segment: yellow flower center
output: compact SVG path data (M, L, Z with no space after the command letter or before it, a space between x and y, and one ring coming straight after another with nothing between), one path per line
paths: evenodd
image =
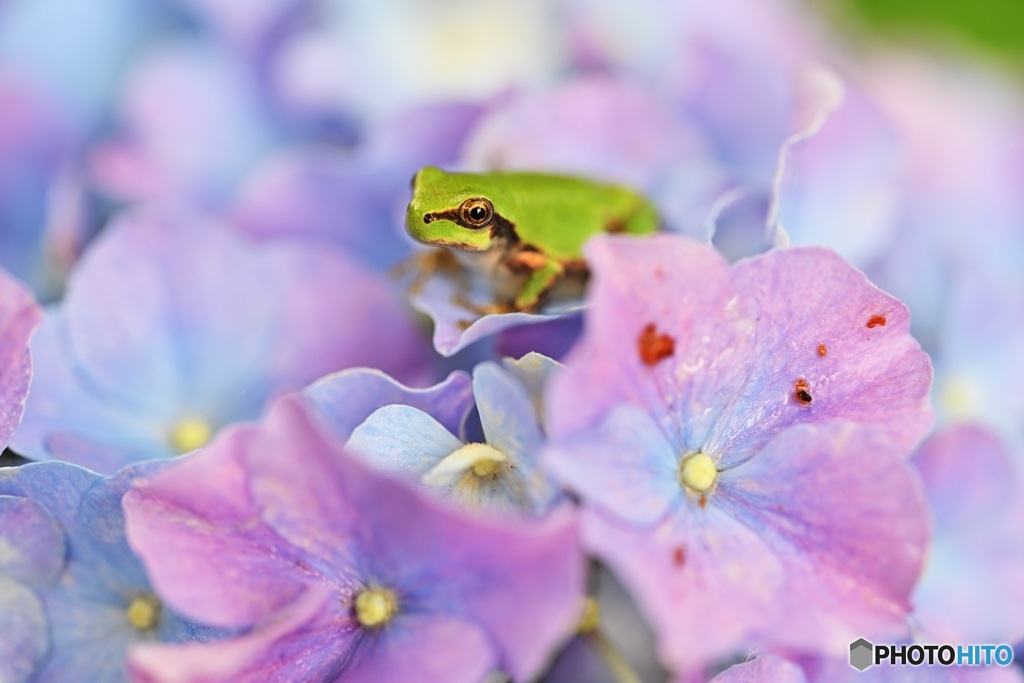
M508 457L505 453L485 443L469 443L447 456L433 468L425 474L422 479L423 483L429 486L445 486L453 484L461 480L468 474L475 478L484 479L498 474L507 467Z
M161 603L153 596L149 595L144 595L134 598L129 604L127 610L127 616L130 623L137 631L150 631L155 629L159 623L162 607Z
M209 442L213 435L213 429L210 423L204 419L193 417L185 417L178 421L171 431L170 440L172 447L180 454L188 453L204 446Z
M707 453L699 452L685 458L681 464L679 474L680 481L683 486L694 493L704 494L711 490L717 479L718 472L714 461Z
M363 589L355 598L354 607L356 619L363 627L375 627L383 625L390 621L398 611L398 602L394 592L388 589L376 587Z
M594 632L598 627L600 623L600 611L599 606L595 598L588 596L585 600L582 614L578 626L579 633L586 634Z

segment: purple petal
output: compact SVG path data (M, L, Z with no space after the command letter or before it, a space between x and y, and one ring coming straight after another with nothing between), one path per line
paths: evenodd
M805 426L783 432L755 458L720 473L718 487L709 494L705 507L689 506L659 526L647 531L614 524L595 512L586 517L585 544L622 576L661 634L663 660L681 670L703 664L759 641L841 654L857 636L891 638L905 636L909 596L920 571L927 537L927 521L919 487L889 442L847 423L824 427ZM703 644L697 652L692 642Z
M784 249L741 262L731 269L710 247L669 235L638 239L595 237L586 251L595 275L588 298L592 303L584 338L567 361L570 368L553 381L550 423L554 435L566 434L593 423L617 402L629 402L648 409L680 451L718 453L726 465L749 457L778 431L799 423L842 419L855 421L886 433L907 452L932 423L928 397L931 374L928 359L908 333L907 309L871 285L864 276L831 253L820 249ZM795 399L796 383L804 379L814 404L803 405Z
M422 291L411 296L411 303L415 309L427 314L434 322L433 344L436 351L445 356L451 356L475 342L514 327L526 325L532 325L557 320L562 316L578 310L579 306L573 306L540 314L514 313L480 315L456 303L455 298L463 293L460 283L438 271L425 284ZM484 283L479 284L470 295L470 300L485 305L490 296Z
M659 636L659 655L670 668L684 670L733 654L751 641L755 632L766 627L778 614L777 596L784 583L783 566L757 533L717 509L709 508L707 514L692 522L685 530L675 529L667 522L655 528L642 531L610 521L597 511L583 516L583 541L586 548L607 564L633 594Z
M303 588L298 579L297 558L267 550L283 544L272 532L258 524L259 512L247 492L248 474L239 462L255 434L251 428L235 428L224 433L205 450L184 460L172 469L128 492L123 498L128 542L143 562L157 591L178 611L200 622L231 627L243 627L293 601Z
M450 433L458 435L465 417L474 404L469 376L460 371L453 371L445 380L434 386L425 388L409 388L376 369L354 368L330 375L315 382L303 391L303 396L311 407L322 417L326 427L343 443L349 439L353 430L368 418L377 409L387 405L399 404L411 406L431 415Z
M381 681L415 681L425 683L476 683L485 679L497 666L493 644L479 627L462 620L440 615L409 615L397 619L392 628L368 641L364 641L338 680L347 683L375 683Z
M861 636L893 639L906 636L910 594L920 574L928 540L929 527L923 494L916 478L902 460L902 455L885 436L848 423L819 426L803 426L787 430L770 442L758 456L720 475L720 491L733 516L758 529L786 568L786 588L778 597L785 606L769 637L778 642L842 656L851 641ZM716 505L713 494L707 505Z
M28 348L29 339L42 317L42 313L27 289L0 269L0 450L6 447L21 421L32 372L32 363Z
M128 664L134 679L144 683L214 683L219 681L245 683L288 683L299 680L333 680L339 661L344 661L354 643L354 639L345 637L337 622L324 617L332 612L330 603L338 600L334 592L324 588L308 591L244 635L211 643L178 645L158 644L138 644L129 652Z
M363 556L380 575L391 576L397 585L416 585L428 610L460 617L480 624L498 644L502 655L501 667L516 678L527 678L537 672L554 645L566 636L577 615L582 587L582 565L575 542L575 522L569 513L553 514L533 524L518 520L514 525L491 519L472 519L430 500L396 480L386 479L353 458L339 456L319 434L298 401L281 401L266 423L265 438L249 450L247 460L253 472L253 493L264 509L263 517L285 539L330 559L340 567L352 566L352 558ZM280 457L281 451L303 453L302 468ZM545 580L537 580L541 570Z

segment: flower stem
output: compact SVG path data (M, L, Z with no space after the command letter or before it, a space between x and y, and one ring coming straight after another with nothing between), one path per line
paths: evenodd
M618 649L598 628L586 635L596 648L616 683L643 683L626 659Z

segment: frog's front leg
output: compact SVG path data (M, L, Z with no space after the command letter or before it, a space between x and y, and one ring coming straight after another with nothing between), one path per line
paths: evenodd
M549 258L539 252L527 251L522 251L508 258L508 265L514 269L529 270L530 274L515 298L514 304L516 309L523 312L534 312L539 308L545 294L551 290L563 276L565 271L564 266L559 262Z

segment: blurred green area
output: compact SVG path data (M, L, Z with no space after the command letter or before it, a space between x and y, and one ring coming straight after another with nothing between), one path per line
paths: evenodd
M839 5L849 17L862 23L869 34L888 38L933 40L971 48L999 59L1018 73L1024 73L1024 0L839 0Z

